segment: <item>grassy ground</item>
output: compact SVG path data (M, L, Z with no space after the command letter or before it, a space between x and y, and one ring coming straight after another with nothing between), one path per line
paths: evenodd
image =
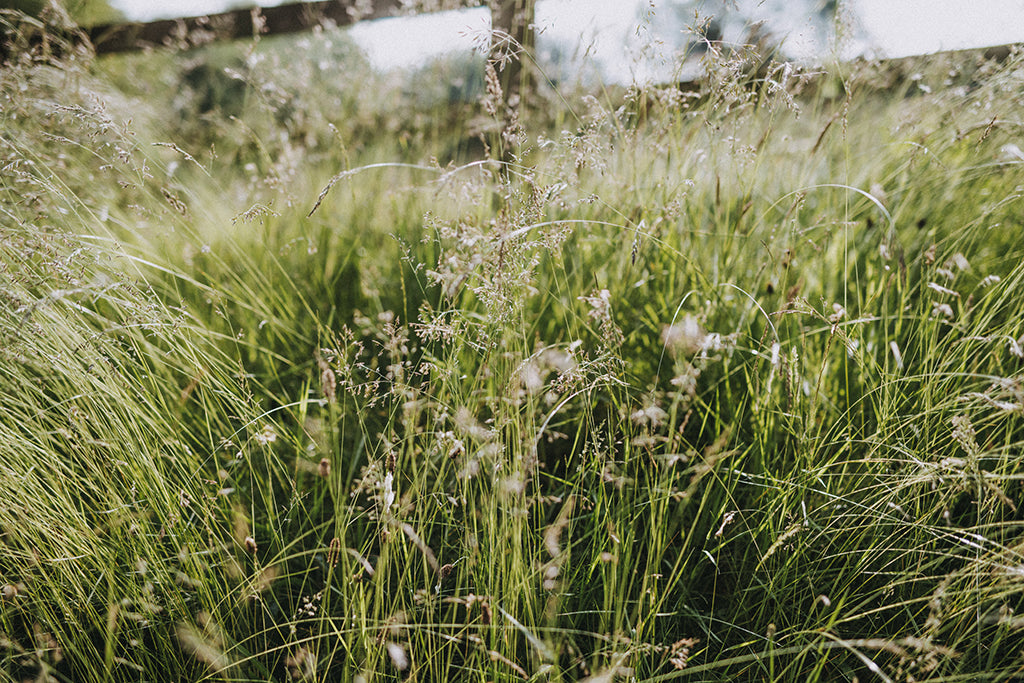
M794 680L1005 680L1024 671L1021 483L1024 248L1020 233L1022 66L929 61L915 78L897 81L886 67L838 65L811 81L781 66L743 88L729 59L710 60L704 90L693 95L670 88L566 97L521 117L522 128L505 131L481 104L483 81L427 71L403 84L372 75L340 36L328 34L190 54L68 61L26 60L0 73L0 265L0 481L0 660L10 680ZM509 153L509 165L481 161L485 145Z

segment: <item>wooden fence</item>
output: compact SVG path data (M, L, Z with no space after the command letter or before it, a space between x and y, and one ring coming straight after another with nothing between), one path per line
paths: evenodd
M492 19L513 21L509 32L518 35L514 18L501 15L511 7L530 16L535 0L321 0L314 2L291 3L270 7L238 10L195 17L161 20L147 23L135 22L108 24L85 28L82 33L93 45L98 55L162 48L185 49L223 40L250 39L255 36L285 34L311 30L318 27L346 26L358 21L474 7L488 6L492 8ZM941 53L883 60L896 73L915 68L919 62L944 60L965 61L969 57L982 60L1002 61L1024 48L1021 43L974 49L946 51ZM38 35L28 38L31 43L40 42L43 38ZM0 44L0 58L4 57L4 46Z

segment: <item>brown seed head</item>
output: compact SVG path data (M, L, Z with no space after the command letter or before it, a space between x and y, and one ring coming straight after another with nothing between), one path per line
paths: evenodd
M340 538L334 537L329 544L328 557L328 564L332 567L336 567L340 558L342 548L342 544Z

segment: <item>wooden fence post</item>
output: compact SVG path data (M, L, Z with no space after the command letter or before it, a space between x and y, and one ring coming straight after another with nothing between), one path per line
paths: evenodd
M533 69L528 65L524 66L524 53L532 53L535 46L535 0L489 0L492 26L492 34L490 58L499 75L506 106L515 107L520 99L533 87Z

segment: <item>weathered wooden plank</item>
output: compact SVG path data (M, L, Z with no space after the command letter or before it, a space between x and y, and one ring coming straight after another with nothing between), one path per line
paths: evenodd
M125 23L101 25L86 29L98 55L166 47L171 48L190 48L216 41L251 38L256 35L274 35L307 31L319 26L344 26L358 21L400 15L478 6L485 4L480 0L434 0L430 2L414 2L410 0L329 0L316 2L296 3L252 10L246 9L202 16L142 23Z

